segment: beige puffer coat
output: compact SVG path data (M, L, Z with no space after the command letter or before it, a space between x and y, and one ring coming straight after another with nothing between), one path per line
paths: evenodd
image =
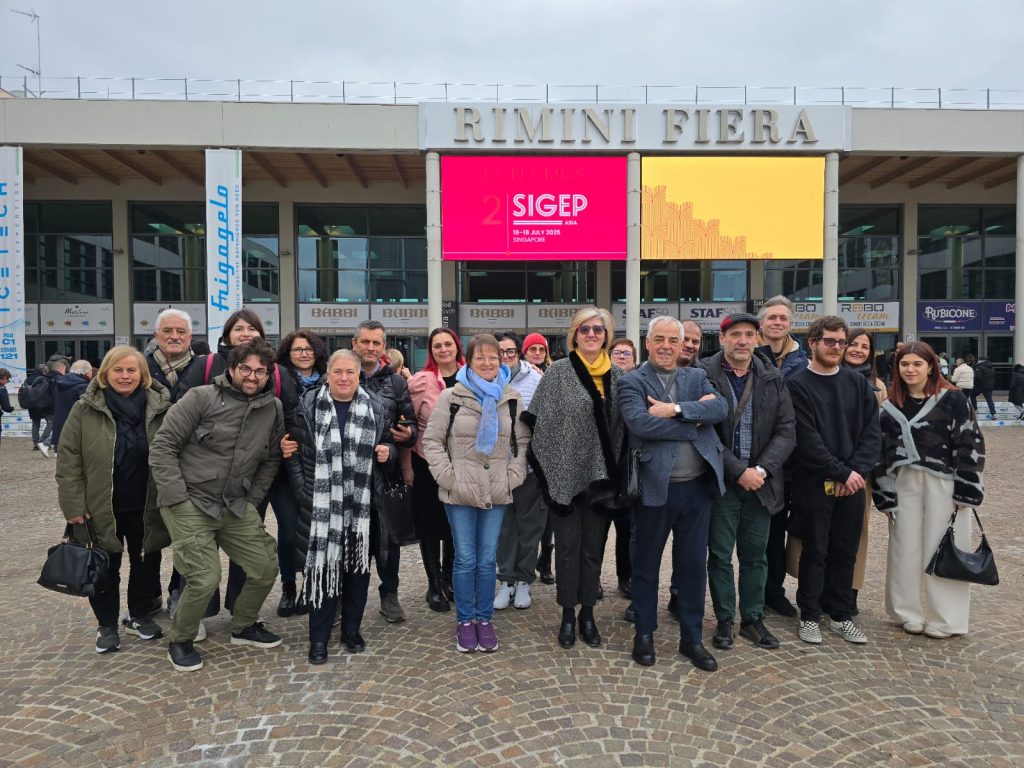
M499 425L498 435L491 457L480 455L475 449L477 430L482 413L481 405L473 393L460 382L453 387L442 392L430 417L423 438L423 453L439 486L439 497L442 502L484 509L512 503L512 490L524 482L526 475L526 450L531 438L531 430L518 419L523 410L522 397L512 386L505 386L497 406ZM514 402L517 456L512 455L512 420L509 401ZM452 404L459 405L446 444Z

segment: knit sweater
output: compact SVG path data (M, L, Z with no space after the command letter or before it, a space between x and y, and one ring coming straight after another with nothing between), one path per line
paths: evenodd
M953 500L960 505L979 506L983 499L984 441L975 416L962 392L955 390L942 390L929 398L915 416L908 420L903 412L888 400L882 406L880 421L882 436L881 462L876 469L873 497L876 507L881 511L893 511L897 509L896 477L903 467L911 466L942 478L950 478L954 481Z

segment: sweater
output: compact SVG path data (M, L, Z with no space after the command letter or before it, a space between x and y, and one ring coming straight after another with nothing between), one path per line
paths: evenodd
M956 390L942 390L927 399L916 415L909 419L892 401L886 401L881 410L881 460L875 472L873 499L878 510L891 512L897 509L896 477L903 467L913 467L938 477L953 479L953 502L968 506L979 506L984 498L983 475L985 459L984 441L975 415L963 393Z

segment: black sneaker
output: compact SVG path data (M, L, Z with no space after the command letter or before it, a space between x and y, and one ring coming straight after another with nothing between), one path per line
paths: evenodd
M717 626L713 638L713 646L718 649L725 650L731 649L734 645L734 638L733 631L734 623L732 619L726 619L717 621Z
M764 603L765 607L784 617L793 618L797 616L797 608L783 595L767 598L766 596Z
M759 617L755 619L746 620L741 623L741 627L739 631L740 635L750 640L759 647L767 649L774 649L778 648L780 644L778 639L764 626L763 618Z
M97 630L95 651L101 655L119 650L120 646L120 640L117 626L108 627L100 626Z
M260 622L256 622L241 631L236 633L232 631L230 643L235 644L250 645L265 648L273 648L279 646L282 641L281 637L265 629L264 624Z
M156 622L149 618L141 618L127 617L122 620L122 626L127 633L136 635L143 640L150 640L159 638L163 636L162 628Z
M173 667L176 671L195 671L203 668L203 662L201 656L195 651L192 640L178 643L174 642L169 643L168 657Z

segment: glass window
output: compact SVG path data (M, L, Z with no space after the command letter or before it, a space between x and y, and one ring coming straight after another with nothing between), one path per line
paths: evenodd
M850 205L844 205L839 208L839 237L880 236L900 236L900 209L896 207L873 207Z
M1014 208L1005 206L986 208L962 206L919 206L920 236L918 241L919 255L919 299L924 300L987 299L1005 300L1014 298L1016 247L1014 236L1016 229Z
M1016 220L1015 207L1009 207L983 208L984 229L986 236L1014 236L1016 232Z
M922 237L950 237L972 235L977 235L981 230L981 210L975 207L961 206L918 206L918 235Z
M110 203L25 203L25 257L26 277L26 300L32 302L107 302L113 300L112 212Z
M665 301L742 301L747 299L748 277L748 262L729 260L641 260L641 300L646 303ZM612 301L625 302L625 263L613 262L611 269Z

